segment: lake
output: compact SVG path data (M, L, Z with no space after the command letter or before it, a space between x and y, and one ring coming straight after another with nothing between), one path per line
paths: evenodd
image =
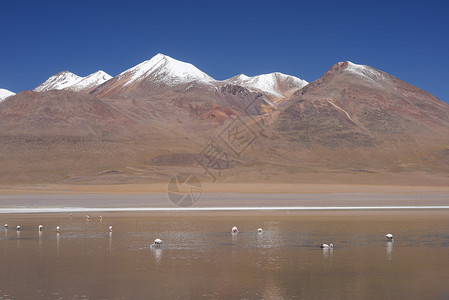
M26 214L0 214L0 299L398 299L449 299L449 210L429 210L411 211L386 211L221 212L91 213L89 221L82 213ZM320 243L334 243L334 250L321 250ZM157 237L164 241L160 248L149 247ZM384 236L387 232L394 234L394 242L388 242ZM232 226L237 226L240 231L236 236L230 233ZM43 231L39 234L38 225L44 225ZM61 227L60 233L56 234L56 225ZM16 225L21 225L21 232L16 231ZM113 226L113 233L109 232L108 226ZM263 233L256 232L259 227L263 228ZM9 226L7 230L3 226L6 222Z

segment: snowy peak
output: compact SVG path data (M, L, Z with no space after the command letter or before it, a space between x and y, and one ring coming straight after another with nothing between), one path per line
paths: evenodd
M366 65L361 65L353 63L349 61L344 61L346 62L340 62L335 65L331 68L331 70L335 68L340 69L341 69L346 73L358 76L371 81L383 81L387 80L386 74Z
M7 98L11 96L15 95L15 93L5 89L1 89L0 87L0 102L1 102Z
M127 82L124 84L125 86L142 81L144 79L148 78L155 82L162 83L169 85L175 85L198 80L206 82L214 81L214 79L191 64L179 61L165 55L159 53L149 60L141 63L134 67L127 70L119 75L117 79L127 78Z
M34 89L34 91L39 92L47 91L52 90L64 90L83 91L87 91L92 89L108 80L112 78L111 76L101 70L96 72L85 77L81 77L75 74L68 71L63 71L50 77L49 79Z
M77 82L67 88L67 89L75 91L87 91L92 89L98 86L112 78L113 77L101 70L98 71L83 78Z
M249 79L250 79L250 77L244 74L240 74L238 75L237 75L229 79L226 80L224 80L232 83L237 83L235 84L241 83Z
M76 83L82 79L82 77L80 77L75 74L68 71L63 71L61 72L56 74L52 76L47 80L43 83L34 89L34 91L39 92L53 90L55 89L58 90L64 89Z
M225 81L243 86L251 90L258 90L272 95L277 98L281 98L285 96L288 91L294 90L298 90L308 84L308 82L299 78L293 76L287 75L277 72L273 73L249 77L243 74L238 75Z

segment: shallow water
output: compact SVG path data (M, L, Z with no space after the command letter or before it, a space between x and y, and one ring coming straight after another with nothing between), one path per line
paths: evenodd
M320 213L225 213L217 214L195 213L140 213L130 214L112 213L104 214L101 222L97 212L87 221L84 214L52 214L0 215L0 299L300 299L449 299L449 211L396 212L388 213L379 211L370 213L358 212ZM148 247L156 237L165 241L160 249ZM334 243L335 250L320 250L319 243ZM383 238L388 231L395 235L395 242L388 242ZM232 226L238 226L240 233L233 235L229 232ZM39 235L38 224L44 225L44 231ZM18 235L15 228L19 223L22 229ZM61 227L60 235L56 234L56 225ZM260 234L256 231L260 226L265 230ZM4 222L9 224L8 231L3 228ZM108 226L113 225L113 232L109 233Z

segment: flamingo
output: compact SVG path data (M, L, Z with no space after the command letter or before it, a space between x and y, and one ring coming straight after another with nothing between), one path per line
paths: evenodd
M42 231L43 229L43 225L39 225L38 228L39 231Z
M112 232L112 226L109 226L109 231Z
M86 215L86 219L89 220L90 218L90 216L88 215Z
M21 226L19 225L17 225L16 229L17 227L17 231L20 231L21 230Z
M6 230L8 228L8 224L6 224L4 226Z
M322 244L321 243L320 248L327 250L328 249L333 249L333 244L331 243L329 244Z
M100 216L100 221L102 221L102 216Z
M56 232L59 233L60 231L60 226L57 226L56 228Z
M258 230L258 233L262 233L263 231L263 229L262 228L258 228L257 232Z
M155 239L154 243L151 245L149 246L152 247L160 247L160 245L164 242L160 239Z
M393 235L390 233L389 233L385 235L385 238L387 238L387 240L392 241L393 239Z
M238 228L236 226L232 227L232 228L231 232L235 234L239 232Z

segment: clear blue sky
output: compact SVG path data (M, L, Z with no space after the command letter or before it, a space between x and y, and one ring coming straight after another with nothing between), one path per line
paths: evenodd
M65 70L84 76L101 69L114 76L160 52L179 60L190 62L216 79L225 79L241 73L251 76L276 71L297 76L309 81L317 79L335 63L348 60L361 64L367 64L391 74L434 94L443 101L449 102L449 1L371 1L370 5L362 1L251 1L247 0L207 1L92 1L2 1L0 5L0 87L17 92L35 87L57 72Z

